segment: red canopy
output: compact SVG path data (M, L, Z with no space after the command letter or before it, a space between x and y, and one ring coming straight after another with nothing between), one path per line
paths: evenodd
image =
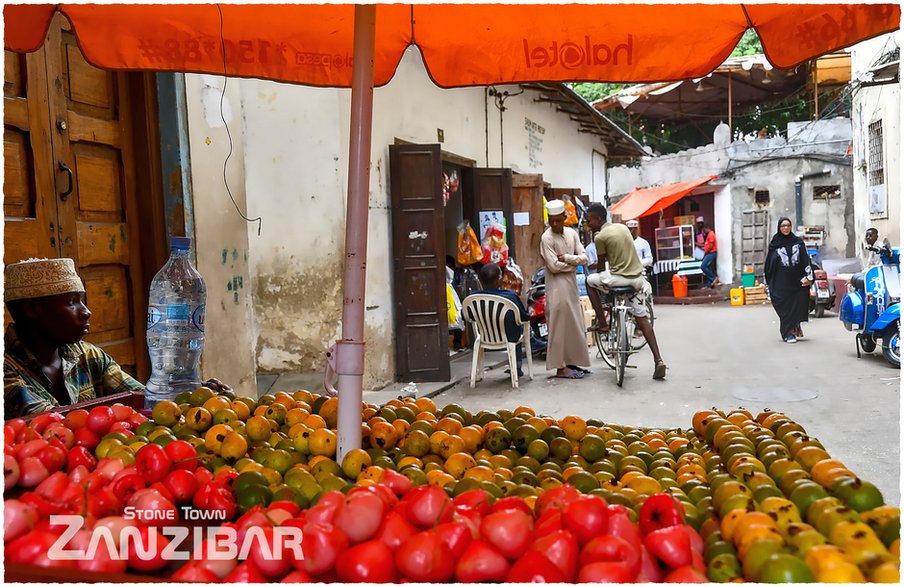
M612 214L617 214L626 220L634 219L660 212L687 195L696 188L709 182L718 176L713 175L689 181L644 189L637 188L628 194L611 208Z
M376 11L374 85L384 85L391 79L407 46L418 45L432 80L442 87L537 81L667 81L705 76L726 59L748 26L755 27L771 64L779 68L790 68L813 57L899 27L900 7L894 4L560 4L379 4ZM86 59L97 67L114 70L131 69L224 74L220 13L226 52L225 73L232 76L253 77L318 86L351 87L354 28L354 4L272 4L116 5L70 4L22 5L4 5L5 48L23 52L36 50L43 42L55 9L68 16Z

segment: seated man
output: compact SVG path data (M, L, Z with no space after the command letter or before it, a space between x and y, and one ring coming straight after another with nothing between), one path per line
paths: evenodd
M110 356L98 347L81 339L88 333L91 313L85 304L85 289L71 258L55 259L33 259L5 266L4 276L4 301L13 320L5 332L4 364L4 406L7 419L41 412L125 391L144 391L144 386L124 372ZM214 378L204 384L217 392L230 389Z
M530 317L519 296L513 291L501 289L500 284L502 276L502 269L496 263L490 263L480 268L479 277L484 289L472 293L477 294L488 294L503 297L515 303L520 313L520 319L524 322L529 321ZM516 323L515 317L509 312L505 318L506 335L510 343L520 340L523 330ZM522 344L517 344L516 349L516 360L518 376L523 376L522 365L524 352Z
M600 265L609 262L609 270L591 275L587 280L589 297L596 313L596 323L601 325L603 316L602 305L597 289L607 293L610 287L633 287L636 293L628 300L635 322L643 334L652 352L654 360L654 379L664 379L666 372L666 365L661 357L653 328L647 315L646 300L652 293L652 288L643 276L643 267L634 245L633 239L628 228L622 224L613 224L606 221L607 215L606 207L599 203L592 203L587 211L587 222L593 231L598 231L595 240Z

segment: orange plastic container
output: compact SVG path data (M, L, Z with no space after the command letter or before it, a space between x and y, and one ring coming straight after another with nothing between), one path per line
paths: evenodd
M677 275L677 274L672 276L672 280L673 296L676 298L683 298L688 296L688 282L687 277Z

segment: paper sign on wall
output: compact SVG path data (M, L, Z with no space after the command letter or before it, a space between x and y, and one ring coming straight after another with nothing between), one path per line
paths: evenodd
M515 212L513 218L514 226L526 226L530 224L530 217L529 212Z

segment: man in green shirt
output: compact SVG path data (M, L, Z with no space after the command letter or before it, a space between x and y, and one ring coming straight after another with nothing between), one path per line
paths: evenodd
M597 233L594 239L599 260L597 265L604 268L607 261L609 265L608 270L590 275L587 280L588 294L596 314L597 327L602 327L602 304L597 289L607 293L610 287L633 287L636 293L628 300L636 324L643 334L652 352L654 360L654 379L664 379L667 367L661 357L654 331L647 314L646 302L653 290L643 275L643 267L634 245L630 230L624 225L607 222L607 210L601 203L593 203L588 208L585 216L588 225L592 231Z

